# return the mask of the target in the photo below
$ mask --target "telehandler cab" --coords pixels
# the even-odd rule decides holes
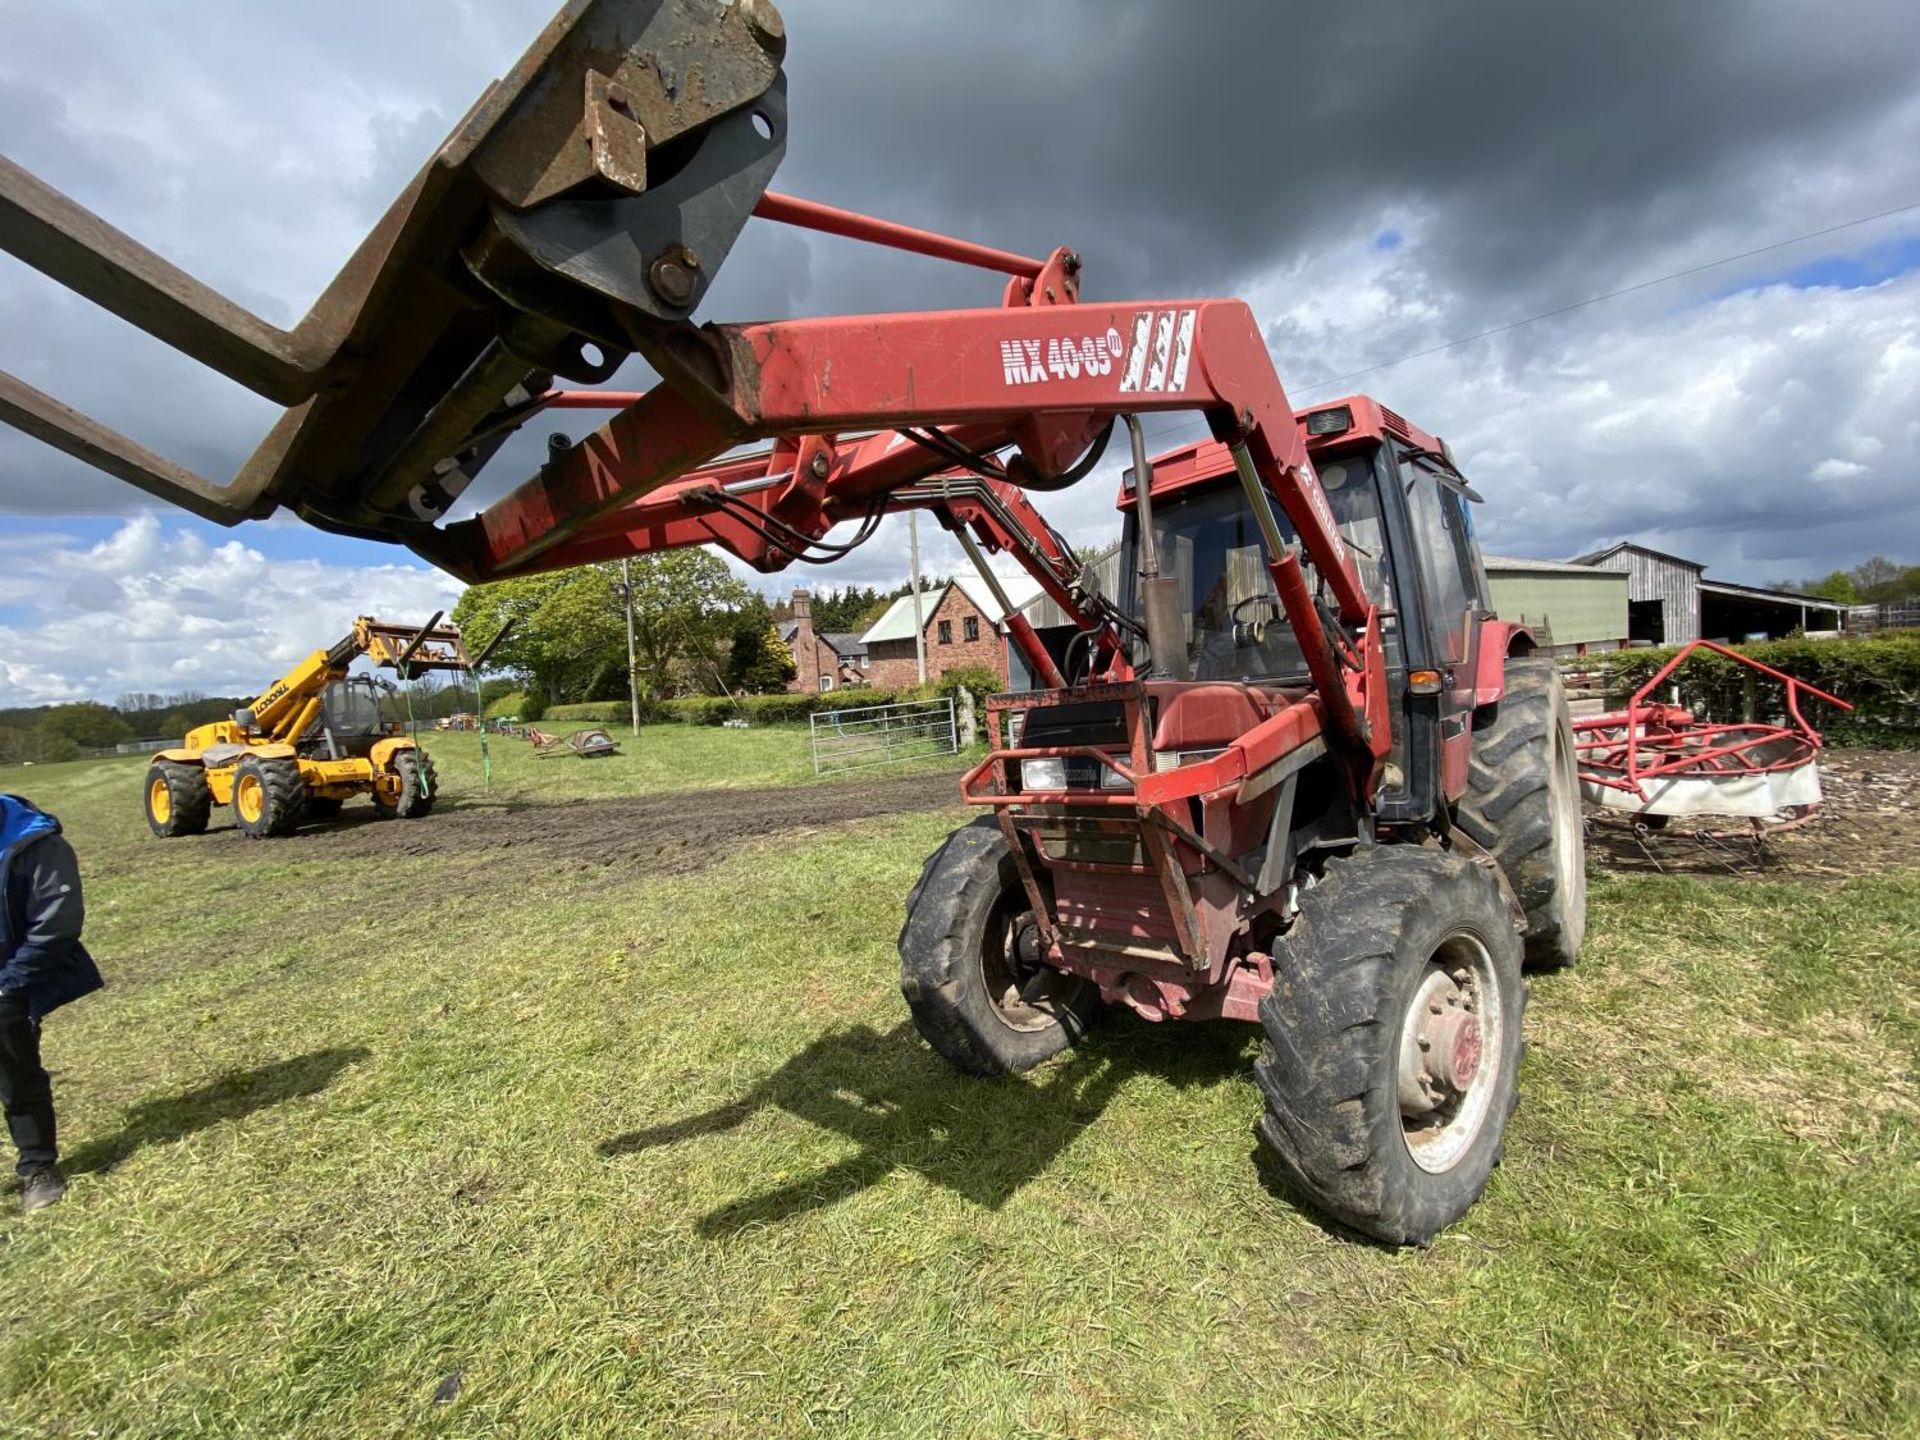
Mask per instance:
[[[382,697],[392,682],[348,671],[361,656],[408,679],[430,670],[473,671],[458,630],[435,616],[419,629],[359,616],[351,632],[327,649],[314,651],[229,719],[194,728],[180,746],[155,753],[144,784],[149,827],[162,838],[205,832],[214,805],[232,805],[236,828],[251,839],[285,835],[306,820],[334,818],[348,798],[368,794],[381,818],[421,818],[431,812],[438,792],[433,762],[397,720],[384,719]]]
[[[22,259],[290,410],[230,486],[196,477],[15,379],[0,375],[0,417],[203,516],[230,524],[287,506],[324,529],[396,541],[470,582],[689,545],[717,545],[763,572],[844,554],[899,510],[928,511],[998,588],[986,551],[1010,556],[1076,623],[1073,643],[1052,650],[1005,598],[1008,632],[1039,688],[991,702],[992,753],[961,784],[981,818],[957,830],[926,863],[899,936],[902,990],[922,1036],[961,1071],[1024,1071],[1081,1038],[1105,1004],[1164,1022],[1222,1018],[1261,1026],[1259,1133],[1282,1174],[1333,1219],[1391,1243],[1425,1243],[1483,1191],[1518,1093],[1524,958],[1564,965],[1578,954],[1585,911],[1582,841],[1566,701],[1528,633],[1491,616],[1464,482],[1444,443],[1363,395],[1295,413],[1248,306],[1234,300],[1085,300],[1078,253],[1028,258],[768,191],[786,139],[785,25],[769,0],[575,0],[464,120],[295,331],[272,328],[23,173],[0,163],[0,242]],[[977,267],[1007,276],[998,308],[696,326],[691,316],[750,216]],[[1028,499],[1091,475],[1117,426],[1129,435],[1125,583],[1108,596]],[[471,518],[446,518],[506,434],[552,409],[595,406],[620,413]],[[1212,439],[1148,460],[1140,416],[1196,413]],[[662,377],[646,394],[555,390],[553,376],[597,385],[637,353]]]

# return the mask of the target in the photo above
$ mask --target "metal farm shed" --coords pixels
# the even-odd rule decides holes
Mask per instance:
[[[1824,632],[1841,629],[1843,608],[1831,601],[1790,591],[1704,579],[1705,565],[1630,542],[1622,542],[1577,558],[1576,564],[1625,573],[1628,578],[1629,634],[1633,641],[1672,645],[1704,637],[1722,641],[1780,637],[1797,631]]]
[[[1629,636],[1628,575],[1582,564],[1487,554],[1483,557],[1495,612],[1502,619],[1527,624],[1534,630],[1544,653],[1567,656],[1624,648]]]

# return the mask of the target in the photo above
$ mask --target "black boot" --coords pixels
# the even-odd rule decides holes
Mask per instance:
[[[57,1166],[48,1166],[27,1174],[22,1181],[21,1211],[28,1213],[54,1205],[67,1194],[67,1182]]]

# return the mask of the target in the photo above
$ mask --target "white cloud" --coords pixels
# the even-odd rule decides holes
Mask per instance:
[[[0,601],[25,617],[0,628],[0,705],[29,705],[88,698],[110,701],[123,692],[196,690],[212,694],[253,694],[300,657],[341,637],[357,614],[424,620],[434,609],[451,608],[462,587],[441,573],[406,565],[343,566],[312,559],[276,560],[237,540],[211,545],[190,530],[142,513],[90,547],[65,536],[15,537],[6,542],[7,570]]]

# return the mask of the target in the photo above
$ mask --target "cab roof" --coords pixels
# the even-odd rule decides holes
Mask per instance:
[[[1440,451],[1442,440],[1403,419],[1398,413],[1366,395],[1352,395],[1294,411],[1296,423],[1305,431],[1310,417],[1337,417],[1336,411],[1347,410],[1351,422],[1334,432],[1305,436],[1311,456],[1317,457],[1361,443],[1394,440],[1425,450]],[[1218,441],[1210,439],[1188,443],[1153,457],[1153,495],[1157,498],[1233,472],[1233,464],[1228,446]],[[1123,481],[1116,503],[1123,510],[1133,503],[1131,488]]]

